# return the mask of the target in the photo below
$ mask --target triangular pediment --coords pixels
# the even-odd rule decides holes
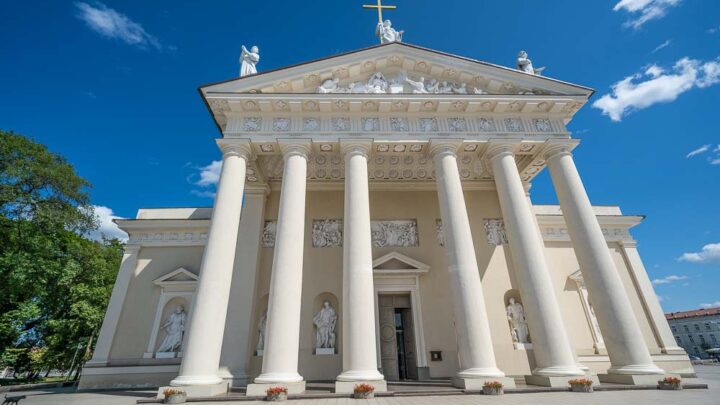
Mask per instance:
[[[396,274],[419,273],[427,273],[431,267],[426,264],[411,258],[398,252],[392,252],[373,260],[373,272],[379,274]]]
[[[303,94],[332,93],[355,94],[461,94],[476,95],[480,94],[503,95],[569,95],[588,96],[592,94],[592,89],[546,77],[538,76],[510,68],[402,43],[389,43],[296,65],[200,87],[203,95],[242,93],[267,94]],[[372,86],[373,78],[381,77],[386,83],[382,84],[380,80],[376,81],[377,86]]]
[[[174,285],[192,285],[196,284],[198,280],[198,276],[188,270],[181,267],[158,278],[153,281],[153,283],[159,286],[164,287]]]

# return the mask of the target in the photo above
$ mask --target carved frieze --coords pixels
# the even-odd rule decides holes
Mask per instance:
[[[273,121],[273,131],[280,132],[289,131],[291,122],[290,118],[274,118]]]
[[[337,247],[342,246],[343,236],[343,224],[341,219],[323,219],[319,220],[313,220],[312,227],[312,241],[313,247],[319,248],[324,247]]]
[[[264,224],[263,231],[261,239],[261,246],[264,248],[273,248],[275,245],[275,241],[277,225],[277,221],[265,221]]]
[[[466,120],[463,118],[459,118],[455,117],[453,118],[449,118],[448,121],[449,130],[455,132],[463,132],[467,130]]]
[[[551,124],[549,119],[541,118],[543,119],[534,119],[533,122],[536,131],[541,132],[548,132],[552,131],[552,129]]]
[[[373,247],[409,247],[418,246],[419,243],[416,220],[383,220],[381,221],[371,221],[371,235]],[[340,219],[322,219],[318,220],[313,220],[312,231],[312,239],[313,247],[337,247],[342,246],[343,240],[343,221]]]
[[[251,132],[259,131],[261,128],[262,119],[259,117],[245,117],[243,121],[242,131],[246,131]]]
[[[520,119],[516,118],[506,118],[504,121],[506,129],[511,132],[521,132],[523,131],[523,127],[522,122]]]
[[[501,219],[484,219],[484,227],[488,244],[493,245],[500,245],[508,243],[508,241],[504,226],[504,221]]]

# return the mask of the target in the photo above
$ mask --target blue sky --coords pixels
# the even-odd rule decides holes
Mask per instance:
[[[364,0],[288,1],[108,1],[102,2],[4,1],[0,8],[0,128],[28,135],[66,157],[93,184],[92,199],[109,232],[108,220],[114,216],[133,217],[139,207],[211,206],[214,162],[220,157],[213,140],[219,135],[195,89],[200,85],[237,76],[240,44],[260,46],[260,72],[375,44],[375,13],[361,8]],[[626,214],[647,214],[647,220],[633,230],[647,269],[666,310],[694,309],[702,305],[720,305],[720,141],[717,110],[720,103],[720,2],[713,0],[531,1],[387,0],[400,8],[386,13],[397,28],[406,30],[405,42],[512,67],[517,50],[527,49],[536,66],[548,66],[544,75],[596,88],[594,100],[578,113],[569,127],[582,142],[574,156],[594,205],[620,205]],[[557,203],[547,172],[534,182],[532,194],[535,203]]]

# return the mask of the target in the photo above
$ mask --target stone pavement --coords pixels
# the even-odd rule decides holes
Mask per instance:
[[[689,383],[707,383],[710,389],[697,389],[678,391],[667,391],[653,390],[596,392],[592,394],[585,394],[565,392],[523,394],[509,394],[499,397],[478,395],[387,397],[370,400],[359,403],[370,405],[429,405],[434,404],[467,405],[500,404],[569,405],[607,404],[650,405],[669,404],[716,405],[720,404],[720,366],[699,365],[695,368],[699,378],[685,380]],[[28,395],[27,399],[21,401],[19,405],[54,405],[59,404],[82,405],[134,405],[138,399],[144,399],[154,396],[156,391],[152,390],[136,391],[121,391],[86,393],[76,393],[69,389],[53,389],[55,390],[15,392],[10,395]],[[334,405],[357,404],[358,400],[343,398],[328,398],[324,399],[293,400],[285,403],[289,405]],[[212,401],[204,404],[225,405],[252,404],[261,404],[266,402],[260,401],[234,402]]]

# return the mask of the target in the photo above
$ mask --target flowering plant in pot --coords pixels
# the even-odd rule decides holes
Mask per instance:
[[[571,391],[576,392],[585,392],[589,393],[593,392],[593,380],[585,378],[581,378],[579,379],[572,379],[568,381],[569,385],[570,383]]]
[[[163,398],[163,403],[168,404],[178,404],[185,403],[187,398],[186,392],[180,389],[167,388],[163,390],[164,400]]]
[[[658,385],[660,389],[669,390],[682,390],[682,382],[680,378],[674,377],[666,377],[663,379],[658,381]]]
[[[503,385],[501,382],[497,381],[486,381],[483,385],[483,394],[488,395],[501,395],[504,393],[503,389]]]
[[[276,387],[271,387],[266,390],[266,401],[283,401],[287,399],[287,395],[288,391],[286,387],[278,386],[274,386]]]
[[[368,399],[374,397],[374,386],[364,383],[355,386],[353,390],[353,397],[357,399]]]

